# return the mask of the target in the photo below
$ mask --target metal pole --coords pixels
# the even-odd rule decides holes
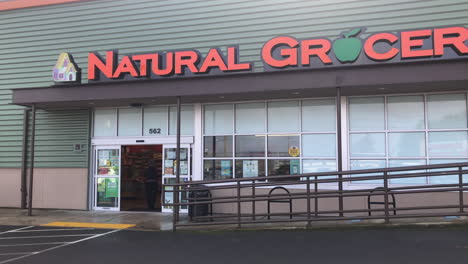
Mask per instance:
[[[316,176],[313,178],[315,179],[314,188],[314,192],[315,196],[314,201],[314,213],[315,217],[318,217],[318,196],[317,198],[318,192],[318,185],[317,180],[318,182],[318,177]]]
[[[241,228],[241,190],[240,181],[237,181],[237,227],[240,228]]]
[[[181,98],[179,95],[177,98],[177,126],[176,147],[176,168],[175,166],[176,172],[176,184],[180,184],[180,148],[181,142],[180,144],[181,138]],[[176,223],[179,219],[179,206],[175,205],[173,209],[173,213],[174,229],[175,231],[175,225]],[[174,200],[175,204],[179,203],[179,186],[175,186],[174,195]]]
[[[93,183],[94,185],[94,177],[93,173],[94,167],[94,161],[92,160],[93,154],[91,140],[93,132],[93,109],[89,108],[88,111],[88,128],[87,149],[88,153],[87,157],[88,171],[88,175],[93,175],[91,177],[87,176],[88,181],[87,200],[87,210],[91,210],[89,209],[92,208],[92,198],[93,196],[91,192],[94,190]]]
[[[307,217],[308,221],[307,222],[307,226],[308,228],[311,227],[311,210],[310,205],[311,207],[310,200],[310,176],[307,176],[307,184],[306,188],[307,194]],[[316,192],[315,195],[317,195]],[[313,199],[316,200],[316,198]]]
[[[252,180],[252,199],[253,197],[252,206],[252,220],[255,220],[256,218],[256,202],[255,200],[256,196],[255,187],[256,189],[255,184],[255,180]]]
[[[342,119],[341,112],[341,88],[337,86],[336,93],[336,110],[337,132],[337,162],[338,162],[337,166],[338,172],[342,172],[343,169],[342,166],[343,159],[342,154],[342,134],[341,129],[342,131],[341,123]],[[343,183],[342,181],[343,175],[341,174],[338,175],[339,181],[338,185],[339,189],[339,209],[340,213],[339,214],[340,216],[344,216],[343,211],[343,199],[342,195],[343,189]]]
[[[25,109],[24,111],[23,118],[23,132],[22,147],[21,180],[21,209],[26,209],[27,207],[27,155],[28,127],[28,115],[29,109]]]
[[[464,213],[464,204],[463,187],[463,180],[462,167],[457,168],[459,169],[459,205],[460,213]]]
[[[32,208],[33,194],[33,190],[34,158],[35,134],[36,109],[36,108],[34,104],[33,103],[31,110],[31,117],[32,121],[31,128],[31,140],[30,157],[29,178],[29,188],[28,195],[29,193],[28,199],[29,197],[28,204],[28,216],[32,216]]]
[[[388,191],[389,193],[388,186],[388,175],[386,171],[385,170],[383,174],[384,182],[384,203],[385,215],[385,223],[388,224],[389,224],[389,206]]]

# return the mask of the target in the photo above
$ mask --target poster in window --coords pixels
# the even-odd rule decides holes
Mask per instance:
[[[167,149],[166,153],[167,155],[166,159],[175,160],[176,158],[176,153],[175,149]]]
[[[172,168],[167,168],[166,166],[164,173],[165,174],[170,175],[174,175],[174,168],[170,167]]]
[[[180,156],[180,160],[187,160],[187,149],[181,149]]]
[[[227,160],[221,160],[221,177],[230,177],[232,175],[231,170],[231,161]]]
[[[164,197],[164,202],[167,203],[172,203],[173,201],[173,197],[174,195],[172,191],[173,190],[172,187],[163,187],[165,188]],[[165,208],[172,208],[172,206],[165,206]]]
[[[181,175],[188,175],[188,162],[186,161],[181,161],[180,164],[180,171]]]
[[[106,184],[105,197],[108,198],[114,198],[118,196],[118,183],[116,179],[105,179]]]
[[[258,177],[258,161],[256,160],[244,160],[243,163],[243,177]]]
[[[288,154],[292,157],[298,157],[300,155],[300,151],[299,147],[295,146],[290,146],[288,150]]]
[[[172,160],[165,160],[164,165],[164,167],[169,168],[175,167],[174,166],[174,161]]]
[[[290,163],[290,174],[292,175],[301,173],[300,172],[300,161],[298,160],[291,160]]]

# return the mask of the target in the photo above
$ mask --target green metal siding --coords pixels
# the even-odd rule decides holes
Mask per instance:
[[[59,53],[70,52],[83,70],[83,80],[87,75],[87,53],[93,51],[103,52],[117,48],[122,53],[188,49],[199,49],[203,54],[211,47],[222,47],[235,44],[240,45],[241,61],[255,61],[255,71],[262,71],[259,55],[264,42],[277,35],[289,35],[299,38],[326,37],[334,39],[343,31],[355,27],[367,27],[367,33],[452,25],[468,25],[468,0],[341,0],[319,1],[289,0],[220,0],[214,1],[188,0],[157,1],[153,0],[100,0],[0,12],[0,92],[0,167],[16,167],[20,165],[22,129],[22,107],[8,105],[11,99],[11,89],[52,85],[51,70]],[[45,167],[86,167],[86,155],[69,152],[73,143],[87,143],[87,111],[49,111],[39,114],[38,131],[37,165]]]
[[[35,167],[50,167],[57,168],[64,167],[68,168],[71,167],[75,168],[87,167],[87,153],[89,121],[89,110],[37,110],[36,115],[35,162]],[[23,116],[23,110],[16,114],[0,115],[0,167],[20,167],[22,154]],[[73,149],[74,144],[83,144],[87,147],[81,152],[74,152]],[[29,130],[29,136],[31,136],[31,130]],[[31,145],[28,144],[28,151]]]
[[[52,168],[69,167],[78,168],[83,167],[87,167],[89,116],[89,110],[57,110],[49,111],[40,110],[36,112],[35,167],[54,167]],[[74,144],[83,144],[87,147],[78,153],[73,151]]]

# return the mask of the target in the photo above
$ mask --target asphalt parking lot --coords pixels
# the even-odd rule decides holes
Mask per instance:
[[[0,264],[8,263],[17,264],[49,264],[98,263],[102,264],[167,263],[325,263],[455,263],[468,264],[468,227],[390,228],[361,228],[314,230],[239,231],[195,232],[181,231],[175,232],[154,232],[81,228],[65,228],[0,226]]]
[[[17,262],[24,258],[30,257],[34,255],[43,253],[49,251],[58,249],[62,247],[81,242],[118,231],[119,230],[111,230],[87,228],[60,228],[36,226],[0,226],[0,263],[13,263],[13,260]]]

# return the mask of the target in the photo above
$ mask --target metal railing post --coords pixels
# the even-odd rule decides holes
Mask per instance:
[[[307,227],[310,227],[311,225],[311,210],[310,205],[311,207],[310,200],[310,176],[307,176],[307,183],[306,181],[307,187],[306,186],[307,194]]]
[[[315,217],[318,217],[318,196],[317,198],[318,192],[318,182],[317,184],[318,177],[316,176],[315,175],[314,191],[315,196],[314,203],[315,208],[314,209],[314,213]]]
[[[389,206],[388,201],[389,203],[388,194],[389,190],[388,189],[388,175],[386,171],[383,172],[384,184],[384,197],[385,215],[385,223],[388,224],[389,224]]]
[[[240,181],[237,181],[237,224],[238,228],[241,228],[241,200],[240,195],[241,197],[240,185]]]
[[[256,207],[255,202],[256,204],[255,198],[256,194],[255,189],[255,180],[252,180],[252,200],[253,198],[252,205],[252,219],[255,220],[256,218]]]
[[[460,213],[464,213],[464,203],[463,186],[463,178],[462,167],[458,167],[459,171],[459,190],[459,203]]]

